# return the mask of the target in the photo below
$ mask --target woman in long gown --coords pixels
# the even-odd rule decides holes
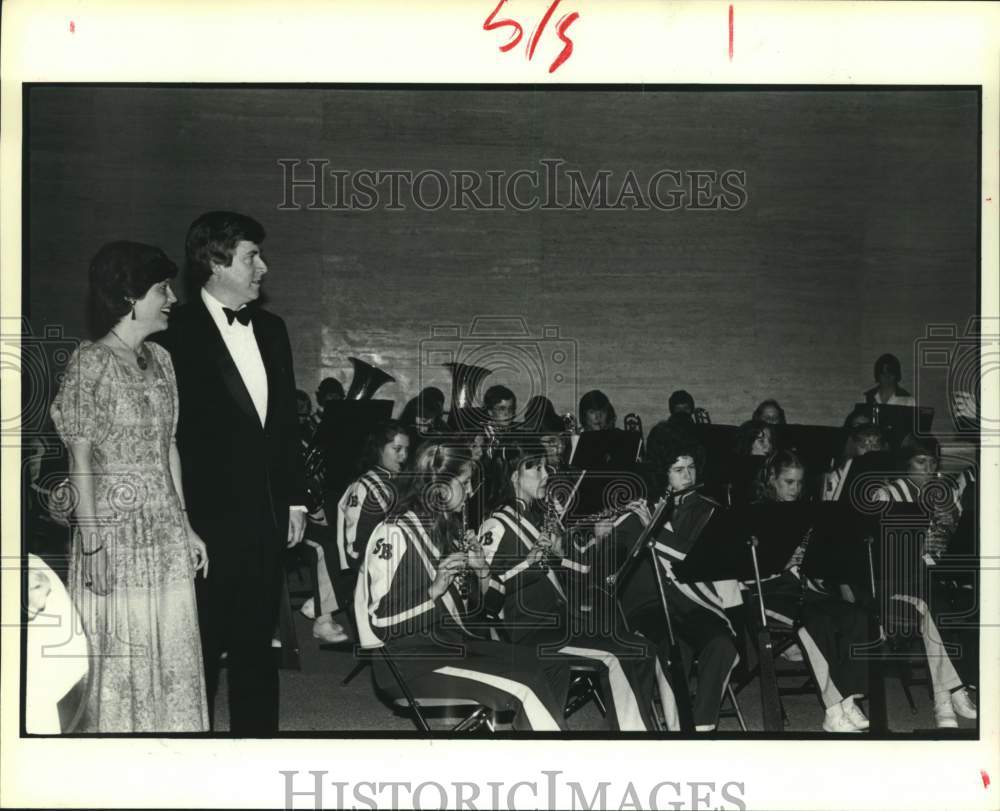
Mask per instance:
[[[174,437],[178,410],[176,381],[168,352],[155,344],[143,342],[147,335],[164,329],[175,298],[168,282],[178,270],[160,249],[128,241],[105,244],[90,265],[90,292],[95,342],[83,342],[74,354],[51,411],[57,429],[70,454],[70,481],[76,501],[69,589],[81,615],[91,654],[91,685],[81,732],[179,732],[208,730],[206,695],[193,578],[209,566],[205,545],[189,525],[183,502],[180,463]]]

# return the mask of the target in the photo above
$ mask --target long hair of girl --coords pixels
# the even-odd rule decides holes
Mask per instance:
[[[537,438],[529,436],[505,438],[503,459],[498,466],[495,476],[489,476],[487,480],[488,489],[487,502],[489,510],[493,511],[507,505],[512,505],[515,500],[515,492],[512,477],[521,467],[535,467],[545,464],[546,456],[545,448]]]
[[[432,538],[439,549],[448,550],[452,539],[459,535],[460,518],[446,509],[450,491],[450,483],[461,475],[466,466],[472,468],[473,486],[478,472],[467,445],[434,440],[425,441],[418,449],[412,469],[401,477],[400,499],[390,513],[389,518],[395,518],[412,510],[424,523],[430,523]]]
[[[793,468],[805,468],[799,456],[793,450],[785,449],[774,452],[768,456],[753,486],[752,501],[777,501],[777,493],[772,483],[779,478],[784,471]]]

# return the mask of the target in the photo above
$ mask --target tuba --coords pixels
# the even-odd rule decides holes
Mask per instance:
[[[377,390],[384,384],[395,381],[395,378],[382,370],[364,361],[354,357],[349,357],[348,360],[352,363],[354,370],[353,378],[345,399],[350,400],[368,400],[373,398]]]
[[[317,428],[304,456],[304,466],[306,478],[306,505],[311,515],[323,506],[323,495],[326,488],[326,452],[320,441],[322,431]],[[371,400],[378,389],[387,382],[395,382],[395,378],[377,367],[355,357],[348,357],[354,368],[353,378],[345,399],[349,401],[358,401]]]
[[[449,362],[442,365],[449,370],[452,376],[452,383],[451,412],[449,416],[449,421],[454,427],[458,427],[462,412],[466,411],[473,406],[478,394],[478,390],[485,378],[492,374],[492,370],[485,367],[457,362]]]

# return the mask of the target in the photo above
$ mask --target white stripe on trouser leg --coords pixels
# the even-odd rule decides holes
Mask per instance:
[[[909,604],[916,608],[920,617],[920,631],[924,644],[930,678],[935,692],[950,691],[962,686],[962,681],[950,659],[925,601],[914,596],[894,594],[891,599]]]
[[[533,731],[558,731],[560,727],[541,701],[528,686],[508,678],[473,670],[448,666],[435,669],[435,673],[456,678],[462,678],[482,683],[514,696],[521,704],[525,716]]]
[[[721,703],[725,696],[731,677],[733,671],[740,660],[738,652],[735,656],[730,668],[723,681],[721,691],[719,697],[719,707],[721,710]],[[717,727],[717,723],[709,724],[695,724],[695,732],[701,732],[714,731]],[[716,716],[718,721],[718,710]]]
[[[675,696],[663,671],[658,657],[655,658],[655,673],[666,725],[669,731],[680,731],[679,715]]]
[[[804,627],[798,629],[797,634],[802,644],[803,650],[809,661],[825,707],[828,708],[843,701],[843,696],[832,680],[829,665],[813,638]]]
[[[311,539],[307,539],[306,543],[315,549],[317,558],[317,568],[316,575],[321,609],[323,614],[330,614],[340,609],[325,562],[325,552],[322,546]],[[320,612],[316,611],[318,617]]]
[[[641,716],[637,699],[617,657],[610,653],[596,649],[590,649],[573,646],[567,646],[560,649],[560,653],[596,660],[602,663],[607,669],[612,692],[612,696],[620,730],[625,731],[646,731],[646,726]]]

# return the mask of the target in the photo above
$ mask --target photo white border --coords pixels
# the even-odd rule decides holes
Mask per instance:
[[[559,13],[581,12],[571,31],[575,52],[553,76],[546,72],[559,47],[546,39],[530,63],[522,46],[501,54],[504,32],[482,30],[497,0],[459,0],[431,3],[295,2],[58,2],[15,0],[3,4],[0,86],[2,113],[0,232],[3,317],[18,316],[21,297],[21,83],[55,81],[532,83],[778,84],[982,84],[983,109],[982,305],[985,318],[998,316],[998,90],[1000,86],[1000,8],[987,3],[734,3],[734,58],[728,56],[728,3],[562,0]],[[952,742],[876,741],[420,741],[283,739],[272,741],[19,739],[19,586],[15,571],[3,569],[0,692],[0,806],[271,807],[284,803],[284,770],[325,770],[331,780],[543,780],[542,770],[562,769],[561,780],[617,781],[609,796],[617,804],[628,779],[647,789],[660,780],[742,782],[747,808],[982,809],[999,807],[998,644],[997,503],[983,497],[982,542],[994,565],[982,575],[982,618],[995,624],[982,632],[981,740]],[[3,556],[19,555],[19,448],[2,447]],[[3,417],[19,412],[20,387],[5,367],[2,391]],[[981,493],[999,492],[995,451],[983,452]],[[509,0],[503,14],[541,16],[548,0]],[[983,389],[982,413],[998,421],[996,372]],[[981,770],[993,781],[985,788]]]

